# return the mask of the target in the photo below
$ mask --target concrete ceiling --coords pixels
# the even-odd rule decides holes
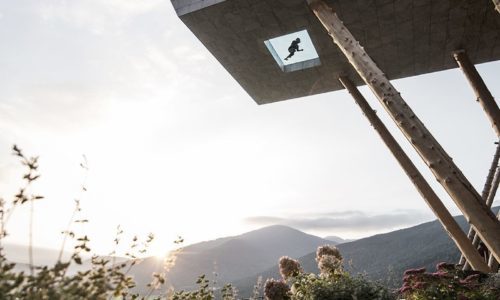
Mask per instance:
[[[263,104],[343,89],[336,79],[339,74],[349,75],[358,86],[362,82],[309,8],[305,0],[171,0],[182,21],[258,104]],[[403,78],[457,67],[451,55],[452,50],[465,49],[474,63],[481,63],[500,59],[500,14],[495,11],[491,0],[327,0],[353,34],[390,79]],[[321,66],[293,72],[283,72],[276,63],[264,44],[265,40],[307,28],[320,58]]]

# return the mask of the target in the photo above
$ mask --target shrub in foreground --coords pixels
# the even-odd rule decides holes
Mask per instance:
[[[133,278],[128,274],[133,266],[139,261],[137,255],[144,254],[154,235],[150,235],[142,243],[134,236],[128,255],[129,261],[122,263],[116,263],[111,259],[94,256],[88,269],[69,275],[70,266],[82,264],[82,256],[90,252],[89,239],[86,235],[78,236],[69,228],[64,232],[65,236],[61,249],[61,254],[64,249],[66,238],[74,239],[75,245],[69,259],[64,260],[61,255],[54,266],[35,267],[32,258],[32,246],[30,240],[30,274],[15,270],[15,264],[8,262],[1,248],[1,243],[7,235],[6,226],[15,208],[22,205],[31,205],[31,219],[35,201],[42,200],[43,196],[27,193],[29,186],[39,178],[37,157],[27,158],[18,147],[14,146],[13,150],[27,170],[23,177],[25,184],[9,203],[0,198],[0,299],[115,299],[150,299],[165,283],[164,273],[153,273],[148,295],[140,296],[131,292],[135,285]],[[395,295],[391,294],[386,288],[361,276],[352,276],[342,269],[342,257],[337,248],[330,246],[322,246],[317,249],[316,258],[320,275],[304,273],[298,261],[288,257],[282,257],[279,264],[282,280],[268,279],[263,290],[267,300],[376,300],[395,299]],[[500,299],[500,278],[498,274],[489,275],[478,272],[463,271],[454,265],[441,263],[437,267],[437,273],[428,273],[423,269],[406,270],[403,278],[404,284],[399,291],[399,296],[409,300],[443,299],[474,300],[478,299],[495,300]],[[176,291],[169,295],[155,296],[154,299],[188,300],[212,300],[216,299],[233,300],[237,299],[237,291],[230,285],[224,286],[221,290],[211,287],[205,276],[201,276],[197,282],[199,286],[195,291]],[[80,210],[79,201],[76,205],[70,224],[87,222],[87,220],[76,219]],[[254,290],[253,299],[260,299],[260,280]],[[120,243],[119,235],[124,232],[118,227],[115,243]]]
[[[303,272],[298,261],[285,257],[281,257],[279,265],[281,274],[284,280],[269,279],[265,285],[265,295],[267,300],[338,300],[367,299],[374,300],[378,299],[382,300],[395,298],[386,288],[374,282],[369,281],[361,276],[352,276],[343,270],[342,265],[342,256],[336,247],[330,246],[322,246],[317,249],[316,258],[320,271],[320,275],[312,274],[308,274]]]
[[[29,253],[29,274],[16,270],[16,264],[7,261],[4,251],[0,246],[0,299],[31,299],[35,300],[44,299],[56,300],[87,299],[112,299],[116,298],[129,299],[148,298],[158,288],[165,283],[164,274],[152,273],[152,283],[148,284],[149,292],[148,296],[140,296],[131,292],[135,285],[133,278],[129,274],[130,270],[138,261],[137,255],[145,253],[147,248],[153,239],[153,234],[149,235],[146,240],[142,242],[136,237],[132,238],[127,262],[117,263],[112,259],[108,259],[96,256],[92,257],[90,267],[85,270],[70,274],[70,267],[82,264],[82,257],[90,252],[89,239],[86,235],[78,236],[70,228],[77,223],[86,223],[87,220],[77,219],[80,209],[79,200],[76,200],[76,206],[71,218],[69,228],[64,232],[64,237],[58,261],[52,266],[35,266],[32,253],[33,249],[30,238]],[[30,218],[33,218],[34,203],[43,199],[43,196],[28,193],[30,185],[39,178],[37,157],[27,157],[17,146],[13,146],[13,152],[27,169],[23,176],[24,185],[10,202],[0,199],[0,245],[7,235],[6,227],[10,218],[17,207],[25,205],[31,205]],[[63,259],[62,255],[67,238],[73,240],[74,246],[69,259]],[[123,232],[119,226],[115,243],[119,244],[120,236]],[[81,164],[82,168],[86,169],[86,164]],[[81,190],[86,190],[84,186]]]
[[[459,299],[460,300],[477,300],[481,299],[488,300],[495,300],[500,299],[500,286],[498,286],[500,279],[497,274],[488,275],[477,271],[464,271],[458,266],[451,264],[441,263],[436,266],[437,271],[433,273],[428,273],[424,268],[407,270],[404,274],[403,285],[400,289],[399,292],[402,297],[408,300],[440,299],[445,300]]]

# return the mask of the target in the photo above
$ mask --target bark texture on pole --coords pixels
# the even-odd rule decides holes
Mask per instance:
[[[488,265],[493,273],[497,273],[499,270],[499,263],[491,253],[490,252],[488,263]],[[500,220],[500,210],[497,214],[497,219]]]
[[[490,209],[492,205],[498,189],[498,187],[500,183],[500,168],[497,167],[491,188],[489,193],[486,199],[486,204]],[[478,247],[481,240],[477,233],[474,230],[474,234],[472,238],[472,242],[473,246],[477,248]],[[464,266],[464,270],[469,270],[471,266],[467,261]]]
[[[436,178],[449,194],[463,213],[466,218],[473,226],[487,246],[498,260],[500,260],[500,223],[492,212],[488,209],[478,193],[427,129],[408,106],[399,93],[383,73],[368,55],[330,7],[322,1],[314,1],[309,5],[313,11],[343,53],[375,95],[403,133],[432,171]]]
[[[493,188],[492,183],[494,183],[494,180],[496,176],[498,176],[499,169],[500,151],[500,143],[496,143],[497,145],[495,154],[487,176],[487,177],[482,193],[482,197],[486,203],[488,203],[488,199],[493,190],[493,197],[495,196],[496,192],[496,188]],[[491,207],[491,204],[488,206]]]
[[[478,101],[487,115],[498,137],[500,137],[500,110],[491,93],[484,82],[474,65],[470,60],[467,54],[464,50],[454,51],[453,56],[461,69],[464,73],[473,89],[476,95]]]
[[[498,165],[500,157],[500,143],[497,143],[496,151],[491,164],[482,193],[482,197],[488,207],[491,208],[496,192],[498,188],[498,183],[500,174],[500,169]],[[468,233],[468,238],[473,241],[473,246],[477,247],[479,240],[477,234],[471,226]],[[467,269],[466,258],[462,255],[459,261],[459,264],[465,264],[463,269]],[[492,185],[494,178],[496,186],[492,188]],[[493,193],[491,198],[490,193]]]
[[[420,194],[427,203],[458,248],[461,252],[471,264],[474,269],[487,273],[490,269],[484,260],[463,231],[437,195],[389,131],[370,106],[366,100],[353,83],[346,77],[340,77],[339,80],[352,96],[365,115],[410,179]]]

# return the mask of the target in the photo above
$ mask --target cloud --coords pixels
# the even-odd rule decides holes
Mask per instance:
[[[428,219],[428,215],[420,211],[414,210],[398,210],[383,214],[369,215],[361,211],[349,211],[322,213],[289,217],[263,216],[256,216],[244,219],[247,223],[264,226],[274,224],[284,225],[303,230],[336,231],[373,231],[384,230],[413,225],[424,221]]]
[[[109,0],[105,1],[97,0],[88,0],[86,1],[57,1],[43,2],[40,6],[40,14],[45,21],[62,21],[69,24],[73,24],[78,27],[82,28],[86,28],[97,34],[100,34],[108,30],[120,31],[123,25],[127,23],[130,19],[136,16],[145,14],[154,10],[161,6],[165,6],[165,1],[161,0]]]
[[[65,84],[42,84],[29,86],[23,91],[19,91],[18,95],[3,95],[5,99],[0,104],[0,117],[2,120],[1,124],[6,130],[21,133],[24,129],[31,132],[43,129],[48,129],[54,132],[69,132],[92,124],[103,117],[103,113],[110,104],[102,95],[103,92],[85,85],[71,84],[63,83]]]

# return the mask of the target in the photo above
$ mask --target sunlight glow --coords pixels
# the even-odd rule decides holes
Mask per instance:
[[[90,246],[95,253],[105,255],[114,250],[115,227],[120,224],[125,232],[117,254],[123,256],[134,234],[143,239],[152,231],[156,237],[148,253],[160,257],[179,246],[171,244],[181,234],[186,245],[261,228],[264,224],[244,222],[248,217],[319,218],[332,211],[361,211],[379,214],[401,208],[418,210],[432,217],[431,212],[363,117],[346,92],[341,91],[259,107],[184,25],[168,1],[155,0],[133,1],[30,1],[0,1],[0,36],[7,42],[0,46],[3,85],[0,91],[0,196],[9,202],[21,186],[24,169],[10,152],[14,142],[30,156],[40,156],[40,179],[31,187],[33,192],[46,197],[34,204],[34,246],[59,250],[76,198],[81,199],[82,213],[77,217],[90,222],[72,228],[78,235],[85,234],[91,238]],[[482,188],[496,138],[469,88],[457,69],[394,81],[426,121],[476,187]],[[266,43],[280,68],[286,72],[321,63],[307,30],[269,39]],[[30,206],[20,206],[8,223],[7,243],[27,245],[29,239]],[[386,230],[375,224],[368,230],[333,227],[296,227],[312,234],[341,236],[345,238],[361,237]],[[493,95],[500,95],[499,76],[500,62],[477,65]],[[85,194],[80,195],[84,174],[79,166],[83,153],[87,156],[89,168]],[[429,173],[428,178],[455,215],[458,209]],[[285,62],[290,42],[301,38],[300,51]],[[398,130],[385,114],[379,114],[390,130]],[[413,152],[413,148],[400,137],[406,151]],[[449,121],[443,123],[443,111]]]

